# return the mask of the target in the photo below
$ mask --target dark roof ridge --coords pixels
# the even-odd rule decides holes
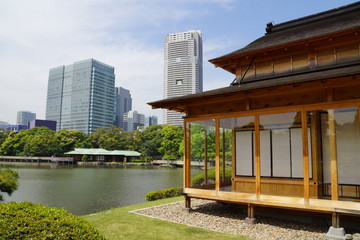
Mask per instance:
[[[277,24],[273,25],[271,24],[273,23],[268,23],[266,29],[267,34],[280,31],[294,27],[312,22],[323,20],[329,18],[346,13],[348,13],[360,9],[360,1],[354,3],[342,6],[322,12],[295,19]]]

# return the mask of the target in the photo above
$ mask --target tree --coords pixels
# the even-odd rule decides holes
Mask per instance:
[[[29,138],[24,147],[24,152],[29,156],[50,156],[55,154],[58,155],[62,152],[55,136],[55,132],[54,131],[50,131],[48,132],[44,132],[36,135],[30,138]]]
[[[0,128],[0,147],[2,144],[7,138],[10,132],[8,131],[10,130],[6,130],[2,128]]]
[[[163,154],[164,158],[167,159],[172,160],[177,159],[180,157],[179,150],[180,145],[183,140],[183,132],[181,128],[177,126],[168,125],[164,125],[161,131],[162,140],[161,143],[161,147],[158,149],[161,154]]]
[[[3,192],[7,193],[9,196],[17,189],[18,185],[18,179],[19,177],[18,172],[15,171],[10,169],[5,169],[7,170],[0,170],[0,192]],[[3,199],[3,195],[0,193],[0,201],[4,200]]]
[[[139,132],[134,136],[133,141],[135,146],[137,146],[133,149],[141,152],[142,156],[145,157],[153,158],[153,157],[161,155],[162,154],[158,151],[161,147],[162,137],[162,133],[163,125],[154,125],[147,127],[144,131],[140,132]]]
[[[89,140],[94,148],[102,148],[108,150],[115,150],[128,149],[129,145],[130,145],[131,139],[129,139],[131,135],[127,132],[124,132],[123,129],[119,128],[113,125],[110,129],[106,130],[102,128],[100,128],[96,131],[89,137]]]
[[[3,143],[0,148],[0,154],[12,156],[23,156],[28,154],[24,151],[24,149],[25,145],[34,137],[37,135],[41,135],[47,133],[53,133],[55,132],[46,127],[35,127],[35,128],[24,130],[19,131],[18,133],[14,132],[10,133],[6,140]]]
[[[87,134],[84,133],[76,130],[76,131],[64,129],[62,129],[57,132],[56,131],[55,137],[57,142],[59,146],[60,151],[59,154],[62,155],[66,152],[72,151],[76,148],[90,148],[91,144],[88,138]]]

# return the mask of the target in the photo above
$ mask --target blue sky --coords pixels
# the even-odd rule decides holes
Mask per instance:
[[[199,30],[203,33],[204,91],[227,86],[235,77],[221,69],[216,68],[207,61],[245,46],[255,39],[264,35],[266,23],[270,22],[279,23],[324,11],[355,2],[350,0],[275,0],[271,1],[259,0],[65,0],[35,0],[31,1],[11,0],[1,0],[0,7],[0,120],[15,124],[17,111],[22,110],[35,112],[38,119],[45,119],[48,71],[51,68],[90,58],[95,59],[115,67],[116,85],[130,90],[133,98],[133,109],[146,115],[157,115],[162,123],[162,110],[153,110],[145,103],[162,99],[163,83],[163,57],[164,39],[166,34],[191,30]]]

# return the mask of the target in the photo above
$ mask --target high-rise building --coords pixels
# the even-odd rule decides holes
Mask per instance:
[[[202,92],[203,88],[203,82],[202,51],[202,35],[200,31],[190,30],[192,31],[170,34],[166,35],[165,41],[164,62],[164,99],[175,97],[182,96],[194,93]],[[164,124],[178,125],[182,126],[183,122],[182,118],[183,114],[174,111],[164,110]]]
[[[35,119],[36,119],[36,113],[33,113],[29,111],[18,111],[17,114],[17,123],[15,124],[19,125],[23,125],[27,126],[29,122]]]
[[[146,116],[145,119],[145,126],[147,127],[149,126],[158,124],[158,120],[157,116]]]
[[[120,128],[125,129],[124,122],[124,113],[128,112],[132,110],[132,100],[131,96],[130,91],[121,87],[116,87],[115,90],[115,120],[114,125]]]
[[[88,59],[82,61],[76,62],[70,65],[53,68],[49,70],[48,89],[47,95],[46,116],[46,120],[53,120],[57,122],[57,130],[63,129],[78,130],[88,134],[92,133],[98,128],[109,128],[114,122],[115,115],[114,110],[115,99],[114,95],[115,81],[114,67],[105,64],[93,59]]]
[[[137,128],[145,125],[145,118],[144,114],[141,114],[136,111],[130,111],[126,113],[124,113],[124,123],[125,127],[124,130],[129,132],[137,129]]]

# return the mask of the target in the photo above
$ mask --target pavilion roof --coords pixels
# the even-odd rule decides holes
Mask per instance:
[[[100,148],[75,148],[75,150],[65,153],[67,155],[101,155],[120,156],[133,157],[137,157],[141,155],[140,153],[136,151],[124,150],[118,150],[110,151]]]

